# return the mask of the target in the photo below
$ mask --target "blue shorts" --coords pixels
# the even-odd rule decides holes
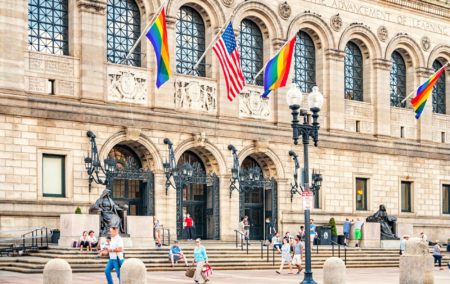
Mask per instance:
[[[350,236],[348,232],[344,232],[344,235],[345,239],[350,239]]]

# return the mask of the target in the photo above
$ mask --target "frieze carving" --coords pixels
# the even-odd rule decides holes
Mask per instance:
[[[74,59],[70,58],[65,58],[60,56],[56,56],[51,54],[46,54],[35,52],[29,52],[28,67],[29,72],[30,71],[51,74],[67,76],[68,75],[74,75],[75,63]]]
[[[290,16],[292,11],[290,5],[289,5],[286,0],[285,2],[279,4],[279,9],[278,9],[280,17],[285,20],[289,19]]]
[[[337,32],[341,30],[343,23],[342,19],[339,14],[335,14],[337,15],[333,15],[330,20],[330,24],[333,30]]]
[[[389,35],[388,32],[387,28],[384,26],[380,26],[377,31],[378,39],[379,37],[380,41],[385,42],[387,39]]]
[[[253,88],[246,87],[240,94],[239,99],[239,111],[241,117],[261,119],[269,119],[271,115],[271,110],[268,98],[261,98],[261,89]]]
[[[198,80],[190,78],[178,77],[175,83],[175,91],[174,98],[175,108],[181,110],[191,110],[205,112],[212,112],[216,111],[217,107],[216,94],[216,83],[203,80]]]
[[[233,5],[234,1],[235,0],[222,0],[222,3],[227,7],[229,7]]]
[[[429,37],[428,36],[424,36],[423,38],[422,36],[421,42],[422,48],[424,51],[428,51],[429,50],[431,46],[431,42]]]
[[[115,68],[110,66],[108,69],[108,100],[113,101],[147,105],[147,96],[148,86],[147,75],[145,71],[143,71],[125,68]]]

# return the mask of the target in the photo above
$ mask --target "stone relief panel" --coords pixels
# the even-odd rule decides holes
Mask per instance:
[[[285,20],[289,19],[289,18],[291,14],[291,8],[287,1],[284,2],[279,4],[279,8],[278,9],[280,17]]]
[[[264,120],[270,119],[272,111],[271,104],[269,98],[262,98],[261,95],[264,89],[260,88],[250,87],[245,87],[239,96],[239,109],[240,117],[249,118],[262,119],[266,119]]]
[[[379,37],[380,41],[385,42],[387,39],[389,35],[387,28],[384,26],[380,26],[377,31],[378,39]]]
[[[108,89],[108,101],[122,102],[136,104],[146,105],[148,101],[148,83],[146,70],[143,70],[126,66],[116,66],[110,65],[107,67]]]
[[[343,23],[342,19],[339,14],[335,14],[337,15],[333,15],[330,20],[330,24],[333,30],[337,32],[341,30]]]
[[[213,81],[209,81],[205,79],[196,78],[192,77],[186,77],[178,76],[175,81],[175,90],[174,97],[175,109],[180,110],[187,110],[191,111],[212,113],[216,112],[217,108],[217,84]]]
[[[345,130],[352,132],[356,132],[356,121],[359,121],[360,129],[358,130],[362,133],[366,133],[370,134],[374,133],[374,115],[373,106],[369,103],[349,100],[345,100]]]
[[[27,52],[26,57],[25,83],[28,91],[37,93],[50,94],[51,89],[54,92],[50,95],[76,96],[79,93],[79,78],[76,71],[78,68],[78,59],[66,56],[55,55],[36,52]],[[54,87],[50,87],[51,84]]]

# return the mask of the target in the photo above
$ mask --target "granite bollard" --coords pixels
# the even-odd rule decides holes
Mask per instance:
[[[71,268],[69,264],[66,260],[60,259],[53,259],[48,261],[44,267],[43,274],[43,284],[60,284],[62,283],[67,284],[72,284],[72,272]]]
[[[146,278],[146,269],[145,265],[142,261],[142,260],[135,258],[129,258],[131,259],[127,259],[121,267],[121,284],[145,284],[147,283]]]
[[[406,243],[406,250],[404,255],[400,256],[400,277],[399,284],[434,284],[434,258],[430,255],[427,242],[426,242],[419,238],[410,238]]]
[[[323,268],[323,272],[324,278],[323,283],[326,284],[345,284],[346,282],[346,268],[345,264],[343,260],[337,257],[329,257],[325,262]]]

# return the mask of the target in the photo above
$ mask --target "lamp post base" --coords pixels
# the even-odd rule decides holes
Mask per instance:
[[[314,281],[312,276],[312,272],[305,272],[304,274],[304,278],[302,282],[299,284],[316,284],[318,283]]]

